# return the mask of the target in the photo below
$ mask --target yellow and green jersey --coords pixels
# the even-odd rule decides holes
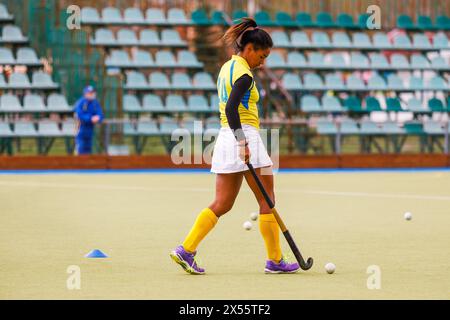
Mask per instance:
[[[225,112],[225,107],[231,92],[234,82],[243,75],[246,74],[254,79],[253,75],[246,60],[238,55],[233,55],[231,59],[224,64],[221,69],[217,81],[217,86],[219,101],[219,108],[220,112],[221,126],[225,127],[229,126]],[[259,128],[259,120],[257,103],[259,99],[259,93],[253,80],[252,84],[242,99],[238,107],[241,124],[247,124]]]

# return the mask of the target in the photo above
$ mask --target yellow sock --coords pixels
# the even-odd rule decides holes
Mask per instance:
[[[208,208],[206,208],[201,211],[189,233],[185,239],[183,243],[183,248],[189,252],[195,252],[198,245],[201,241],[215,225],[217,223],[218,219],[212,210]]]
[[[279,226],[274,216],[271,212],[270,214],[261,214],[259,217],[259,223],[260,231],[264,239],[267,251],[268,259],[278,262],[281,260],[282,255],[279,240]]]

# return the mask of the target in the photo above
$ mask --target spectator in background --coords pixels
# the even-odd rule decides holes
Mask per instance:
[[[85,154],[92,154],[92,144],[94,133],[94,124],[101,123],[104,117],[102,109],[96,97],[95,89],[91,86],[86,86],[83,91],[83,97],[76,102],[74,109],[75,115],[78,121],[78,131],[76,137],[76,151],[78,155]]]

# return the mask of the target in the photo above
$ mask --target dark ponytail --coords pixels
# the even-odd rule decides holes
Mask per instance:
[[[234,47],[237,52],[242,51],[248,43],[252,43],[256,50],[261,49],[271,48],[273,44],[271,37],[266,31],[258,27],[254,19],[246,17],[241,20],[241,22],[237,24],[230,27],[226,32],[222,38],[227,45]]]

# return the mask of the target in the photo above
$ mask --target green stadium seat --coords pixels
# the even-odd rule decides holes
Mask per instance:
[[[431,67],[432,69],[441,70],[446,70],[450,69],[449,65],[442,56],[437,56],[431,59]]]
[[[365,99],[365,107],[366,111],[371,112],[382,111],[382,109],[378,99],[372,96],[367,96]]]
[[[447,36],[445,33],[441,32],[434,34],[433,43],[433,48],[442,50],[449,49],[449,45]]]
[[[20,102],[17,96],[12,94],[6,93],[0,96],[0,110],[2,113],[9,112],[22,112],[24,111]]]
[[[220,121],[217,117],[210,117],[205,120],[205,129],[208,130],[214,130],[215,132],[221,128]]]
[[[308,58],[308,66],[314,68],[322,68],[325,66],[324,57],[322,53],[314,51],[313,51],[309,53]]]
[[[325,77],[325,86],[327,90],[341,90],[345,89],[345,86],[343,82],[342,77],[337,74],[326,74]]]
[[[440,90],[447,91],[449,90],[449,86],[442,77],[438,76],[435,76],[429,80],[427,86],[428,89],[431,90]]]
[[[187,111],[187,106],[182,96],[180,95],[174,94],[170,94],[165,98],[165,103],[167,111],[174,112],[178,112]]]
[[[215,25],[227,25],[226,19],[224,17],[224,12],[222,11],[216,10],[212,12],[211,19],[211,23]]]
[[[136,24],[143,24],[145,23],[145,19],[142,11],[138,8],[134,7],[129,7],[131,8],[126,8],[124,11],[124,23],[133,25]]]
[[[317,97],[312,95],[305,95],[301,97],[300,104],[300,108],[303,112],[308,113],[318,113],[322,112],[322,109],[319,101]]]
[[[357,24],[360,29],[368,29],[367,26],[367,21],[370,16],[370,14],[364,13],[365,14],[360,14],[358,18],[358,22]]]
[[[105,66],[110,67],[128,67],[132,65],[132,63],[129,57],[127,52],[123,50],[112,50],[110,56],[107,56],[105,60]]]
[[[355,28],[357,25],[354,23],[353,18],[351,15],[344,13],[342,13],[337,16],[336,23],[337,27],[349,29]]]
[[[142,112],[142,107],[140,103],[138,98],[134,95],[126,94],[123,97],[123,111],[126,112]]]
[[[389,90],[403,90],[405,87],[401,78],[396,74],[389,74],[387,78],[387,86]]]
[[[292,51],[288,53],[287,58],[287,66],[291,67],[292,68],[299,68],[304,67],[307,65],[306,60],[303,54],[299,52],[293,51]]]
[[[204,95],[193,94],[195,95],[189,95],[188,98],[187,107],[188,105],[188,110],[192,112],[206,112],[211,111],[211,109]]]
[[[431,19],[429,16],[421,15],[419,15],[417,19],[417,28],[423,31],[428,30],[434,30],[435,28]]]
[[[256,12],[254,18],[256,22],[259,26],[269,26],[267,27],[275,26],[276,24],[272,19],[269,14],[268,12],[264,11],[258,11],[260,12]]]
[[[135,127],[134,124],[128,122],[123,124],[123,134],[126,136],[132,136],[137,135],[137,132]]]
[[[430,113],[430,111],[427,107],[423,105],[422,101],[414,97],[409,99],[406,105],[408,111],[410,111],[414,113],[422,114],[426,113]]]
[[[444,130],[442,126],[439,122],[431,120],[430,120],[423,122],[423,131],[428,135],[442,135],[442,137],[445,133]]]
[[[14,134],[19,137],[36,137],[39,135],[38,134],[35,127],[33,123],[31,122],[21,120],[14,123]]]
[[[310,14],[306,12],[299,12],[298,14],[297,12],[296,19],[297,25],[302,28],[315,27],[316,27],[316,24],[314,23]]]
[[[156,31],[151,29],[144,29],[140,31],[139,40],[139,45],[144,46],[161,46],[161,42]]]
[[[28,38],[24,36],[23,36],[22,32],[20,28],[14,25],[7,25],[3,27],[1,41],[11,43],[20,43],[27,42]]]
[[[9,21],[13,19],[13,16],[9,13],[7,8],[4,4],[0,4],[0,20],[5,21]]]
[[[337,113],[344,112],[344,110],[338,98],[334,96],[324,95],[322,98],[322,109],[326,112]]]
[[[412,120],[414,121],[406,121],[404,124],[404,130],[406,134],[411,135],[422,135],[424,134],[423,125],[420,121],[416,121]]]
[[[309,73],[304,76],[304,88],[311,90],[320,90],[324,89],[324,85],[321,78],[317,74],[313,73]]]
[[[412,42],[412,46],[415,48],[420,49],[430,49],[432,48],[432,44],[430,42],[428,38],[425,34],[418,33],[414,33],[416,34],[413,34]]]
[[[318,27],[325,28],[332,28],[336,26],[331,15],[327,12],[319,12],[316,16],[316,23]]]
[[[401,49],[410,49],[412,48],[412,44],[408,36],[404,34],[400,34],[394,38],[393,43],[394,48]]]
[[[142,50],[138,50],[134,51],[134,56],[132,61],[132,65],[135,67],[150,67],[155,66],[155,64],[152,56],[148,51]]]
[[[431,98],[428,102],[428,108],[433,112],[445,112],[446,110],[446,109],[443,103],[440,99],[436,98]]]
[[[382,128],[378,126],[375,122],[368,120],[364,120],[366,121],[362,121],[360,125],[360,134],[363,135],[383,135],[384,132],[383,132]]]
[[[111,30],[103,28],[100,28],[95,31],[95,36],[94,38],[90,40],[91,44],[96,45],[116,45],[117,43],[115,38]]]
[[[15,59],[11,50],[12,49],[1,47],[0,50],[0,65],[16,64],[15,63]]]
[[[352,47],[352,44],[349,37],[347,33],[339,31],[332,33],[332,42],[334,47],[339,48],[348,48]]]
[[[41,63],[37,56],[36,52],[33,48],[21,47],[23,48],[18,48],[17,53],[17,58],[16,62],[19,64],[30,65],[40,65]]]
[[[24,89],[31,88],[31,85],[29,80],[26,74],[22,73],[14,72],[10,75],[9,80],[8,87],[12,89]]]
[[[280,11],[276,13],[275,19],[275,23],[280,26],[285,27],[296,27],[297,25],[297,24],[293,19],[289,13]]]
[[[410,30],[415,29],[415,27],[412,19],[410,16],[403,14],[402,14],[397,17],[397,19],[396,24],[398,28],[403,29]]]
[[[372,46],[373,46],[369,37],[368,34],[360,32],[354,32],[352,36],[352,44],[354,48],[372,48]]]
[[[47,110],[53,112],[67,112],[72,111],[72,109],[69,105],[65,96],[61,94],[57,93],[51,93],[47,98]]]
[[[423,82],[423,78],[414,76],[411,76],[409,80],[408,88],[414,90],[423,90],[424,88]]]
[[[53,81],[50,75],[42,71],[34,71],[32,75],[32,86],[33,88],[46,89],[55,89],[59,87],[59,85]]]
[[[355,69],[357,69],[368,68],[370,65],[369,59],[363,54],[359,52],[351,52],[350,57],[350,66]]]
[[[160,96],[155,94],[145,94],[143,98],[142,110],[145,112],[162,112],[166,110]]]
[[[359,135],[360,131],[356,122],[352,119],[343,119],[340,125],[340,130],[339,130],[341,135]]]
[[[14,135],[13,131],[12,131],[10,126],[9,123],[5,122],[0,122],[0,137],[4,137],[2,138],[9,137],[13,137]]]
[[[291,35],[291,45],[297,48],[311,47],[311,43],[306,33],[302,31],[293,31]]]
[[[321,135],[336,135],[337,133],[337,128],[334,122],[331,121],[327,119],[321,119],[318,119],[316,123],[317,127],[316,128],[317,132]]]
[[[158,67],[167,68],[172,68],[177,66],[177,63],[173,54],[171,51],[164,50],[160,50],[156,52],[155,57],[155,63]]]
[[[81,22],[84,24],[96,24],[101,22],[101,20],[98,12],[96,8],[88,7],[85,7],[81,8]]]
[[[132,89],[145,89],[149,87],[148,83],[143,73],[134,71],[132,71],[127,74],[125,88]]]
[[[219,98],[217,94],[212,94],[210,100],[210,107],[212,111],[219,111]]]
[[[158,71],[151,73],[149,76],[149,87],[153,89],[170,89],[171,85],[167,76],[167,75],[159,71]]]
[[[166,135],[171,135],[173,131],[179,128],[179,127],[176,121],[172,118],[163,118],[160,124],[160,133]]]
[[[347,89],[352,90],[357,90],[355,91],[361,90],[365,90],[366,88],[366,87],[363,81],[358,77],[354,75],[350,75],[347,79],[346,81],[346,85]]]
[[[119,9],[114,7],[106,7],[102,9],[102,22],[106,24],[120,24],[124,22]]]
[[[25,94],[23,102],[24,112],[43,112],[47,111],[47,110],[42,97],[40,95],[34,94]]]
[[[270,68],[286,68],[286,64],[281,54],[277,52],[272,52],[268,57],[266,60],[265,64]]]
[[[163,29],[161,33],[161,44],[167,46],[185,46],[187,45],[185,41],[181,39],[180,35],[177,30],[169,29]]]
[[[139,42],[135,32],[133,30],[127,29],[120,29],[117,33],[117,44],[124,46],[135,46],[139,44]]]
[[[390,121],[386,121],[386,122],[381,123],[381,130],[383,134],[388,135],[401,135],[405,133],[403,129],[395,122]]]
[[[59,137],[63,136],[61,131],[58,126],[57,122],[49,120],[42,120],[38,122],[37,127],[38,127],[37,132],[38,136],[45,137]]]
[[[206,26],[211,25],[211,21],[210,21],[206,12],[204,9],[199,9],[192,11],[191,16],[192,22],[196,25],[202,26]]]
[[[325,59],[325,65],[334,69],[337,69],[344,68],[348,67],[343,55],[340,53],[331,53],[330,55],[329,53]]]
[[[182,50],[178,52],[177,57],[178,66],[180,67],[184,67],[195,68],[203,67],[203,63],[199,62],[195,54],[187,50]]]
[[[427,69],[430,67],[430,63],[429,62],[425,56],[419,53],[416,53],[411,55],[411,68],[414,69]]]
[[[171,78],[172,82],[172,88],[178,90],[186,90],[193,89],[193,86],[189,77],[186,73],[182,72],[177,72],[172,74]]]
[[[199,72],[193,75],[193,85],[195,89],[207,90],[211,90],[216,89],[216,85],[212,79],[211,75],[205,72]]]
[[[232,14],[232,19],[234,23],[239,23],[241,18],[248,17],[248,13],[246,11],[240,10],[234,10]]]
[[[383,78],[376,74],[374,74],[368,81],[367,88],[370,90],[386,90],[387,86],[385,81]]]
[[[398,112],[403,111],[403,108],[401,106],[400,100],[397,98],[388,97],[387,99],[386,97],[386,111]]]
[[[373,36],[373,47],[374,47],[378,49],[387,49],[392,48],[392,45],[389,40],[386,34],[387,33],[380,32],[376,32]]]
[[[271,33],[271,35],[274,45],[274,47],[287,48],[291,47],[291,44],[287,35],[286,32],[282,31],[275,31]]]
[[[409,69],[410,67],[410,65],[407,59],[403,54],[399,53],[394,53],[395,54],[392,54],[390,60],[391,58],[390,64],[393,68],[400,69]]]
[[[167,12],[167,21],[169,24],[176,25],[189,25],[191,22],[186,16],[184,11],[182,9],[178,8],[170,8]]]
[[[353,112],[358,112],[356,113],[364,112],[361,102],[359,98],[355,96],[350,96],[345,99],[344,100],[344,105],[347,110]]]
[[[329,38],[327,34],[328,33],[326,33],[322,31],[314,31],[312,35],[312,44],[319,48],[329,48],[332,46]]]
[[[136,132],[138,135],[149,136],[155,136],[160,134],[157,124],[154,120],[139,120],[136,127]]]
[[[436,17],[436,21],[435,25],[437,29],[441,30],[446,31],[450,30],[450,18],[444,15],[441,15]]]
[[[63,136],[68,136],[70,137],[75,136],[75,135],[77,131],[77,127],[75,122],[74,119],[67,119],[63,121],[62,124],[61,132]]]
[[[286,90],[299,90],[302,88],[302,84],[300,78],[297,74],[287,72],[283,74],[281,82],[282,82],[283,86]]]
[[[166,18],[162,10],[157,8],[150,8],[146,10],[146,21],[148,24],[155,25],[164,25],[168,23]]]

